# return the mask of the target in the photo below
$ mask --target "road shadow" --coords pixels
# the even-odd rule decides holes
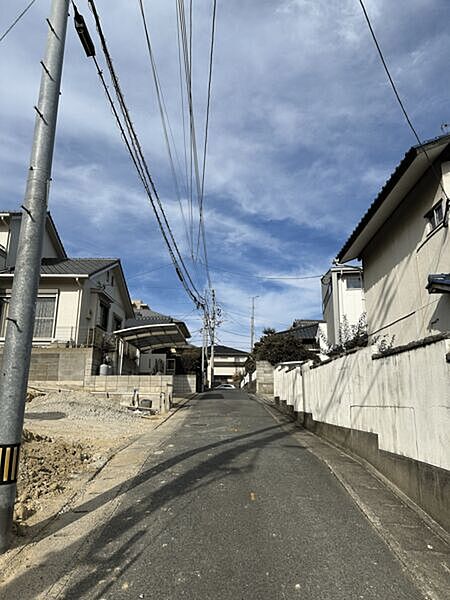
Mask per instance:
[[[185,451],[152,466],[144,465],[140,472],[129,480],[77,506],[75,510],[48,520],[35,528],[39,530],[33,540],[33,544],[58,532],[117,497],[129,493],[167,471],[200,454],[232,445],[196,464],[183,473],[176,476],[149,495],[145,501],[121,508],[104,524],[100,525],[83,538],[68,545],[64,550],[47,554],[44,565],[31,566],[25,571],[1,587],[1,597],[5,600],[16,598],[19,590],[21,600],[32,600],[58,581],[58,569],[46,569],[43,577],[45,564],[73,564],[73,557],[78,555],[84,543],[89,543],[90,549],[77,566],[90,572],[72,583],[64,593],[64,598],[97,597],[89,594],[113,565],[118,576],[139,558],[140,553],[135,546],[145,533],[144,529],[125,542],[119,544],[115,551],[104,553],[105,547],[119,541],[132,528],[142,526],[143,513],[147,516],[161,509],[176,498],[180,498],[226,477],[239,476],[254,469],[257,456],[262,448],[290,434],[282,423],[234,436]],[[231,464],[237,457],[252,450],[256,451],[253,457],[244,467],[236,467]],[[48,580],[54,570],[55,581]],[[102,594],[106,591],[103,587]]]

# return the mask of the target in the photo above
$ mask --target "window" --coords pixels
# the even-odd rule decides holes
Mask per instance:
[[[56,297],[38,297],[37,299],[33,338],[52,338],[53,334],[56,302]],[[0,300],[0,337],[4,337],[6,332],[7,318],[9,310],[10,298]]]
[[[359,275],[348,275],[346,278],[346,285],[347,289],[361,289],[362,287],[362,283],[361,276]]]
[[[108,326],[109,309],[108,305],[100,301],[99,310],[99,314],[98,325],[105,330],[107,330]]]
[[[56,297],[42,297],[37,299],[35,320],[33,336],[35,338],[51,338],[53,335],[53,329],[56,301]]]
[[[116,331],[122,329],[122,319],[118,316],[115,313],[113,316],[113,331]]]
[[[435,204],[431,210],[424,216],[428,221],[430,228],[430,232],[436,228],[443,222],[444,218],[444,205],[443,200],[441,200]]]

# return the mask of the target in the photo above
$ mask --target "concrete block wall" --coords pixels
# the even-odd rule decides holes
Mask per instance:
[[[271,395],[273,395],[274,389],[274,367],[267,361],[256,361],[256,393]]]
[[[56,347],[39,348],[33,347],[31,357],[29,379],[33,381],[52,381],[83,380],[86,376],[90,376],[93,369],[97,368],[97,363],[100,364],[101,357],[101,353],[98,349],[92,348],[67,348],[54,346]],[[0,365],[2,360],[2,352],[0,349]]]
[[[173,397],[182,397],[190,395],[192,393],[196,392],[196,386],[197,378],[195,374],[187,374],[181,375],[173,375]]]

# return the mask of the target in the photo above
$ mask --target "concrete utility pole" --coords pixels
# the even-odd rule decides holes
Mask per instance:
[[[20,447],[22,434],[26,393],[31,352],[44,232],[47,215],[47,201],[51,172],[66,32],[69,6],[69,0],[52,0],[52,5],[45,57],[41,64],[43,68],[38,103],[35,109],[37,114],[23,210],[19,242],[3,354],[3,362],[0,374],[0,554],[8,548],[15,499]]]
[[[251,339],[250,348],[250,352],[254,351],[253,350],[254,343],[255,323],[255,299],[260,297],[258,296],[253,296],[252,299],[252,310],[251,314],[250,335]]]
[[[202,344],[201,367],[201,392],[203,392],[205,387],[205,354],[207,345],[206,342],[207,338],[206,337],[206,329],[207,325],[206,314],[205,312],[203,316],[202,339]]]
[[[212,290],[212,304],[211,327],[210,335],[211,339],[210,364],[209,375],[210,379],[209,380],[209,387],[212,388],[214,384],[214,357],[215,337],[216,315],[216,307],[215,290]]]

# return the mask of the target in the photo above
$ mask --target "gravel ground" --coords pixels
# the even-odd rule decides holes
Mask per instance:
[[[81,391],[68,391],[41,393],[33,390],[28,393],[25,417],[25,426],[22,445],[15,511],[16,531],[25,536],[27,527],[38,523],[44,513],[48,515],[51,506],[59,504],[72,495],[77,482],[85,474],[97,470],[114,450],[154,427],[162,417],[149,417],[129,410],[111,401]]]

